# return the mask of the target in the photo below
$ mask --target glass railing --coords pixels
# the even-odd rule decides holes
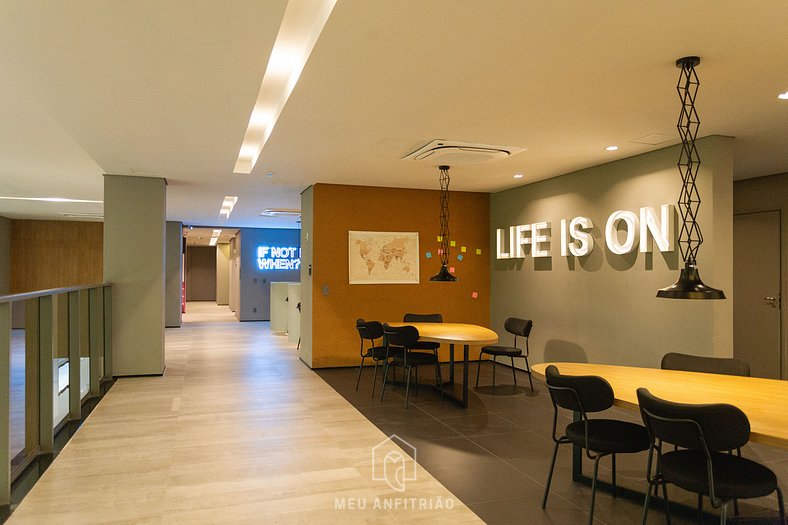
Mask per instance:
[[[99,284],[0,296],[0,505],[9,505],[11,484],[38,455],[53,453],[54,435],[65,423],[82,418],[82,401],[100,394],[101,383],[112,378],[111,355],[111,284]]]

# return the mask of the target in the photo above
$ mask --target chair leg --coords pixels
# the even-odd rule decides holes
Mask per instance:
[[[591,501],[590,505],[588,525],[593,525],[593,518],[595,502],[595,498],[597,483],[598,473],[598,469],[599,461],[602,455],[597,455],[595,459],[593,472]]]
[[[376,379],[377,371],[379,366],[380,360],[375,360],[374,373],[373,373],[372,394],[372,398],[374,398],[376,385]]]
[[[517,384],[516,375],[516,371],[514,363],[513,356],[510,356],[511,362],[512,371],[514,383],[515,387]]]
[[[532,381],[532,377],[530,368],[527,356],[523,356],[525,360],[526,366],[526,372],[528,375],[530,387],[532,394],[534,390]]]
[[[419,368],[417,367],[415,367],[415,380],[414,391],[414,395],[418,395],[419,387],[418,372]]]
[[[671,521],[670,508],[667,489],[667,483],[663,480],[661,484],[662,485],[663,495],[665,505],[665,509],[667,525],[671,525]]]
[[[493,363],[493,375],[492,384],[494,388],[495,386],[495,374],[496,370],[497,358],[496,356],[493,356],[492,365]]]
[[[382,388],[381,397],[380,401],[382,402],[384,397],[387,380],[388,371],[389,367],[390,366],[388,361],[387,360],[384,369],[384,375]]]
[[[734,514],[737,518],[739,516],[739,512],[738,499],[733,499],[734,513]]]
[[[361,365],[360,363],[357,379],[357,383],[355,389],[357,391],[359,387],[361,375],[363,368],[364,361],[366,356],[362,356],[361,361]]]
[[[720,525],[725,525],[727,520],[727,513],[728,501],[727,501],[722,504],[722,505],[720,509]]]
[[[551,465],[548,476],[547,480],[542,504],[542,508],[545,509],[550,487],[556,459],[558,450],[558,447],[560,443],[556,441],[553,453]]]
[[[480,352],[478,361],[477,362],[477,373],[476,384],[476,388],[478,388],[479,384],[480,370],[481,364],[482,352]]]
[[[614,498],[617,497],[616,470],[616,455],[614,452],[612,455],[612,495]]]
[[[779,509],[778,508],[780,519],[780,524],[785,523],[785,517],[784,504],[783,495],[781,490],[778,485],[776,489]]]
[[[406,393],[405,400],[406,404],[405,408],[407,409],[408,408],[409,398],[409,394],[410,382],[412,371],[412,367],[408,366],[404,366],[403,373],[405,373],[405,369],[407,369],[406,388]]]
[[[703,495],[700,493],[698,493],[697,500],[697,514],[698,524],[701,525],[703,521]]]
[[[646,478],[649,484],[645,494],[644,506],[643,508],[641,525],[646,525],[649,508],[650,504],[651,492],[651,481],[649,478],[649,473],[647,473]]]
[[[443,402],[444,398],[444,392],[442,380],[442,374],[441,370],[440,363],[436,361],[436,363],[437,383],[441,393],[441,399]]]

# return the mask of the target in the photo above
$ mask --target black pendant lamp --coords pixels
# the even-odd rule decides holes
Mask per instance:
[[[677,125],[682,144],[678,167],[682,180],[682,186],[678,204],[682,224],[678,240],[682,258],[685,264],[677,281],[671,286],[658,290],[656,297],[674,299],[726,299],[723,291],[705,285],[700,278],[696,263],[698,250],[703,241],[703,237],[697,221],[701,201],[696,184],[696,180],[701,162],[695,144],[700,123],[695,106],[695,100],[700,82],[694,68],[700,64],[700,58],[695,55],[678,59],[676,64],[681,70],[677,88],[682,105]]]
[[[445,282],[457,282],[459,278],[451,274],[448,267],[449,249],[449,192],[448,190],[450,179],[448,172],[449,166],[444,165],[439,167],[440,173],[440,242],[441,248],[440,253],[441,267],[438,273],[430,278],[430,281]]]

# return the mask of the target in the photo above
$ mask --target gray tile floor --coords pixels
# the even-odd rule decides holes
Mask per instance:
[[[357,368],[323,369],[318,374],[386,434],[396,434],[416,447],[417,461],[483,519],[489,524],[570,524],[587,522],[591,488],[571,480],[571,450],[567,445],[560,448],[546,510],[542,510],[541,503],[553,447],[551,437],[553,410],[548,391],[542,382],[534,380],[536,395],[529,392],[527,375],[518,371],[518,386],[513,386],[510,371],[499,367],[497,378],[499,386],[491,388],[491,366],[486,365],[482,367],[480,387],[471,389],[469,407],[464,409],[449,401],[442,402],[436,389],[423,385],[415,396],[411,394],[411,406],[406,410],[404,404],[404,386],[387,387],[384,402],[380,401],[380,383],[376,387],[375,399],[371,397],[372,368],[364,368],[359,389],[355,390]],[[599,491],[596,501],[595,519],[598,524],[640,524],[643,501],[634,501]],[[619,485],[643,492],[647,486],[644,478],[647,454],[619,455],[617,469]],[[788,451],[751,443],[743,452],[745,456],[765,463],[776,472],[784,490],[788,489]],[[741,516],[730,523],[778,523],[775,496],[740,503]],[[694,506],[695,496],[669,486],[670,499]],[[611,416],[638,422],[639,414],[613,407]],[[663,507],[650,509],[648,523],[666,523]],[[694,514],[679,514],[673,508],[673,524],[696,523]],[[610,480],[609,460],[600,463],[600,480]],[[570,413],[560,415],[559,426],[569,422]],[[475,380],[476,366],[475,362],[471,366],[472,385]],[[590,462],[584,460],[584,472],[590,472]],[[448,365],[444,365],[443,378],[447,377]],[[719,521],[710,516],[705,521],[714,523]],[[461,377],[459,365],[455,373]]]

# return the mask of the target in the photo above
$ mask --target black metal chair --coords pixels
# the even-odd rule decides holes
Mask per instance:
[[[520,319],[511,317],[506,320],[504,324],[505,330],[514,335],[514,341],[513,346],[494,345],[481,347],[477,369],[476,387],[478,388],[482,355],[487,354],[492,356],[493,376],[493,386],[495,386],[495,380],[496,360],[498,356],[508,356],[511,360],[512,372],[515,386],[517,385],[516,376],[516,370],[514,364],[514,357],[521,357],[525,359],[526,372],[528,375],[531,391],[533,392],[533,386],[530,367],[528,361],[529,349],[528,345],[529,337],[533,324],[531,320]],[[522,349],[517,347],[517,336],[525,338],[525,354]]]
[[[667,521],[670,525],[670,514],[666,483],[671,483],[688,491],[698,493],[698,515],[702,518],[703,496],[708,496],[714,508],[720,508],[720,524],[726,523],[728,503],[732,500],[766,496],[776,491],[778,500],[780,523],[784,523],[784,507],[783,496],[773,471],[757,462],[741,457],[741,447],[749,441],[750,425],[747,416],[737,407],[727,404],[686,404],[670,402],[652,395],[646,388],[638,388],[637,393],[640,411],[651,440],[646,476],[651,488],[662,486],[666,507]],[[646,523],[651,493],[651,489],[646,493],[642,522]],[[662,453],[662,443],[677,445],[680,449]],[[655,451],[657,456],[655,472],[652,477],[653,460]]]
[[[443,321],[441,313],[429,314],[422,314],[406,313],[403,318],[403,322],[408,323],[442,323]],[[436,342],[417,341],[412,349],[417,350],[430,350],[437,354],[440,344]]]
[[[436,384],[441,390],[441,398],[443,394],[441,374],[437,353],[419,352],[413,350],[419,337],[418,330],[412,326],[392,327],[385,323],[383,327],[387,348],[387,353],[381,397],[382,402],[387,382],[389,366],[402,366],[406,377],[406,388],[405,401],[407,410],[409,402],[409,395],[412,370],[425,365],[434,365]],[[418,381],[418,374],[415,379]]]
[[[360,350],[361,360],[357,379],[356,390],[358,389],[365,359],[370,357],[375,362],[372,386],[372,396],[374,397],[376,382],[377,369],[380,362],[386,360],[386,355],[387,349],[383,340],[384,333],[382,323],[375,321],[368,322],[363,319],[357,319],[356,324],[356,328],[359,334],[361,342]],[[369,346],[365,349],[365,342],[369,342]],[[382,344],[375,344],[379,338]]]
[[[661,369],[709,373],[750,377],[750,368],[748,363],[742,359],[734,358],[720,358],[700,356],[672,352],[664,355],[661,362]]]
[[[559,445],[564,444],[572,444],[585,450],[588,458],[594,461],[591,498],[588,524],[592,523],[593,519],[599,462],[601,458],[608,455],[612,455],[612,484],[614,497],[616,493],[616,453],[635,453],[647,450],[649,446],[649,438],[646,429],[638,424],[612,419],[589,419],[588,413],[602,411],[612,407],[614,400],[613,390],[606,380],[597,376],[562,376],[554,365],[550,365],[545,370],[546,382],[554,407],[553,430],[553,439],[555,446],[542,504],[543,510],[546,505]],[[567,425],[564,435],[559,438],[555,437],[559,407],[579,413],[582,418]]]

